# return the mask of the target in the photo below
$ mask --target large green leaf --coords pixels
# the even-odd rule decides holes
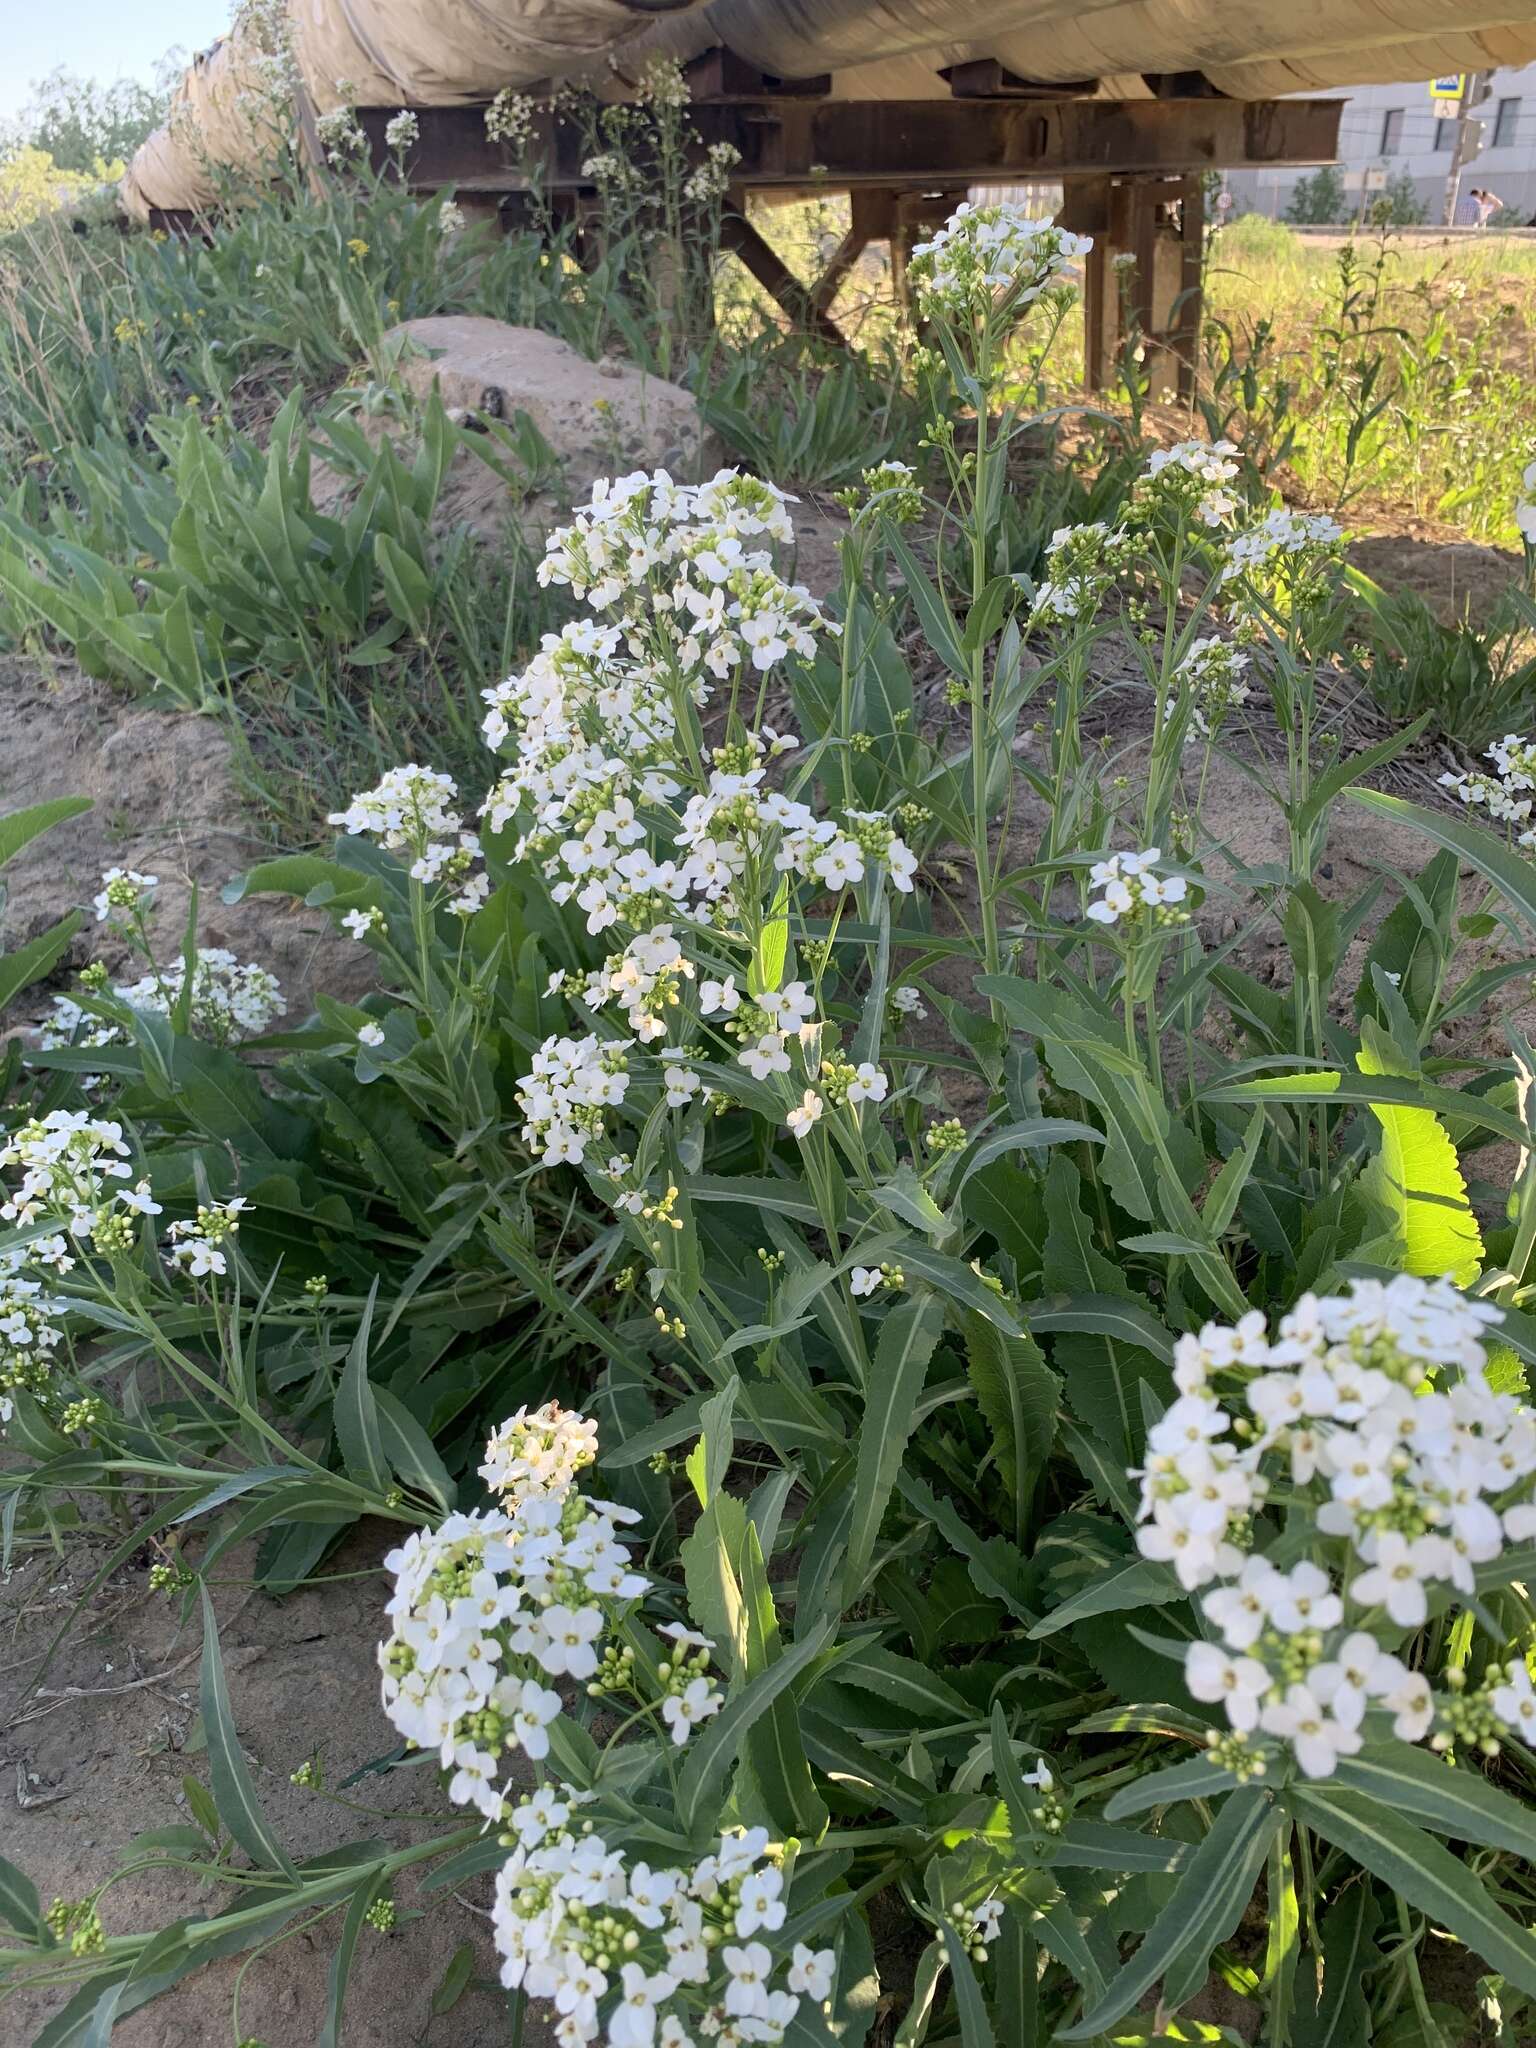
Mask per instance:
[[[903,1302],[886,1317],[871,1366],[858,1442],[853,1501],[843,1585],[843,1605],[848,1605],[861,1596],[882,1519],[899,1476],[930,1361],[943,1325],[944,1305],[936,1296],[926,1294]]]
[[[1395,1741],[1370,1746],[1355,1756],[1340,1758],[1332,1784],[1370,1797],[1437,1834],[1485,1847],[1505,1850],[1528,1861],[1536,1844],[1536,1823],[1529,1808],[1486,1779],[1471,1761],[1454,1765],[1424,1749]]]
[[[1318,1986],[1314,1965],[1299,1972],[1300,1990],[1291,2048],[1364,2048],[1371,2036],[1370,2015],[1362,1980],[1375,1958],[1372,1936],[1381,1917],[1369,1882],[1349,1884],[1321,1917],[1322,1981]]]
[[[816,1839],[827,1826],[828,1813],[812,1779],[794,1700],[782,1694],[747,1728],[744,1749],[778,1835]],[[742,1551],[742,1594],[746,1625],[746,1675],[749,1683],[772,1669],[783,1656],[778,1622],[756,1528],[747,1524]]]
[[[996,1468],[1013,1505],[1015,1540],[1024,1541],[1031,1497],[1054,1441],[1061,1384],[1046,1362],[1031,1336],[1007,1337],[979,1313],[966,1316],[965,1335],[969,1379],[992,1435]]]
[[[0,959],[0,1013],[23,990],[44,977],[64,954],[82,921],[82,914],[75,910],[49,929]]]
[[[1371,1106],[1382,1130],[1381,1152],[1370,1173],[1373,1191],[1393,1215],[1403,1247],[1402,1266],[1407,1273],[1427,1277],[1449,1276],[1462,1286],[1470,1285],[1481,1271],[1485,1255],[1481,1235],[1469,1201],[1453,1144],[1433,1111],[1397,1103],[1373,1102]],[[1361,1072],[1369,1077],[1392,1073],[1412,1078],[1407,1064],[1368,1017],[1363,1020],[1365,1040],[1356,1058]]]
[[[1472,1952],[1528,1995],[1536,1996],[1536,1936],[1503,1911],[1462,1860],[1421,1829],[1372,1796],[1328,1784],[1294,1785],[1283,1795],[1291,1812],[1462,1941]]]
[[[827,1647],[835,1632],[835,1620],[830,1618],[818,1624],[736,1695],[690,1743],[678,1791],[679,1820],[692,1837],[702,1838],[714,1828],[722,1805],[726,1781],[747,1733]]]

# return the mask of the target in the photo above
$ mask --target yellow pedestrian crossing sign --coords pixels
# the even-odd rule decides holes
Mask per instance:
[[[1466,73],[1433,79],[1429,85],[1429,94],[1432,100],[1441,101],[1453,101],[1462,99],[1465,91]]]

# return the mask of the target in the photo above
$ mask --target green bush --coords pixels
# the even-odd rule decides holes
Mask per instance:
[[[1285,220],[1297,224],[1330,224],[1340,220],[1346,209],[1347,197],[1342,176],[1335,166],[1325,165],[1315,172],[1297,180],[1287,203]]]

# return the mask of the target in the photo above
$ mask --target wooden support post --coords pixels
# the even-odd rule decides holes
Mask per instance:
[[[1093,235],[1095,245],[1087,261],[1084,292],[1085,381],[1091,389],[1104,389],[1114,381],[1121,354],[1132,327],[1144,346],[1143,367],[1153,399],[1175,392],[1186,403],[1194,394],[1202,313],[1201,282],[1204,210],[1202,181],[1198,174],[1183,177],[1069,178],[1060,222],[1071,231]]]
[[[724,214],[721,224],[721,245],[736,256],[793,320],[810,328],[819,338],[835,347],[846,347],[846,339],[825,309],[816,305],[813,291],[800,281],[756,228],[742,213],[733,211]]]

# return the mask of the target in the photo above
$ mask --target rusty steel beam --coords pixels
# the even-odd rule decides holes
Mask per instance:
[[[731,177],[741,189],[812,185],[836,189],[868,183],[905,188],[1079,175],[1176,174],[1211,167],[1321,163],[1334,160],[1342,101],[1318,99],[1250,102],[1212,98],[1133,101],[985,99],[888,102],[766,98],[692,103],[689,116],[704,145],[729,142],[742,156]],[[407,180],[429,188],[451,183],[472,190],[518,190],[523,185],[508,151],[486,137],[483,106],[416,109],[421,138],[404,159]],[[541,161],[546,187],[581,188],[584,146],[579,128],[541,108],[528,146]],[[390,163],[382,131],[396,109],[376,108],[358,112],[377,168]]]

